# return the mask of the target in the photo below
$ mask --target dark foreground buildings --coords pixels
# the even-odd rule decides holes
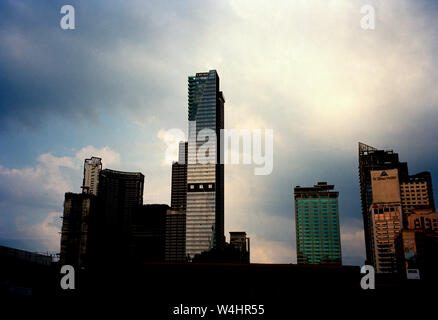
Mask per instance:
[[[132,216],[135,209],[142,205],[143,199],[144,176],[140,173],[123,172],[107,169],[101,170],[101,158],[85,159],[83,194],[65,193],[63,222],[61,240],[61,248],[60,259],[61,263],[81,267],[87,267],[93,264],[101,264],[127,261],[130,256]],[[96,196],[93,190],[97,190]]]

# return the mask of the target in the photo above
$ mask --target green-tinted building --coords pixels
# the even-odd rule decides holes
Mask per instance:
[[[333,190],[335,186],[329,185],[325,182],[318,182],[318,184],[312,187],[302,187],[298,186],[294,188],[296,229],[297,257],[298,264],[342,264],[339,221],[338,192]]]

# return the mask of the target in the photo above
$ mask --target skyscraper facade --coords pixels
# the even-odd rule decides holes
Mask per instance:
[[[221,151],[221,131],[224,127],[224,97],[219,87],[219,77],[215,69],[208,72],[200,73],[188,77],[188,109],[189,131],[187,177],[187,206],[186,243],[186,252],[192,259],[195,255],[214,247],[223,249],[225,241],[224,234],[224,170]],[[214,160],[209,162],[201,161],[198,156],[203,150],[204,145],[207,141],[201,134],[207,130],[216,135],[215,141],[208,140],[211,148],[204,154],[209,158]]]
[[[339,194],[337,191],[333,191],[334,185],[329,185],[325,182],[318,182],[318,184],[312,187],[302,187],[298,186],[294,188],[295,206],[296,235],[297,251],[297,262],[300,264],[342,264],[339,218],[338,198]]]
[[[371,183],[371,176],[370,171],[375,170],[398,169],[398,176],[400,180],[405,180],[408,175],[408,170],[407,163],[399,161],[399,156],[391,150],[380,150],[362,143],[359,143],[359,174],[362,212],[363,218],[367,264],[374,265],[373,233],[372,229],[373,227],[372,216],[370,213],[370,208],[373,202],[373,197]]]
[[[84,175],[82,189],[83,193],[87,193],[97,195],[98,186],[99,178],[99,174],[102,169],[102,165],[101,158],[96,157],[92,157],[89,159],[85,159],[84,164]]]

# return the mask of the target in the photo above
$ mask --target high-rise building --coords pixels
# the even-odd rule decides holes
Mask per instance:
[[[373,197],[371,185],[371,177],[370,172],[373,170],[397,169],[399,178],[400,180],[404,181],[408,175],[408,167],[406,162],[400,162],[398,154],[393,152],[392,150],[380,150],[362,143],[359,143],[359,173],[360,187],[362,210],[364,229],[366,253],[366,264],[374,265],[373,235],[372,228],[372,217],[370,209],[373,202]]]
[[[176,210],[186,211],[187,201],[187,142],[181,142],[179,146],[179,161],[172,164],[172,172],[171,195],[171,207]]]
[[[338,198],[339,194],[337,191],[333,191],[334,185],[329,185],[325,182],[318,182],[318,184],[312,187],[302,187],[298,186],[294,188],[295,208],[296,233],[297,253],[297,260],[298,264],[342,264],[339,218]]]
[[[186,238],[186,212],[182,210],[175,210],[172,208],[167,210],[166,214],[165,237],[165,261],[172,262],[185,262],[186,260],[185,244]]]
[[[373,265],[378,273],[393,273],[397,271],[395,252],[395,240],[402,227],[402,210],[400,192],[400,185],[398,171],[397,169],[389,169],[387,170],[374,170],[370,171],[372,196],[372,203],[369,214],[371,218],[371,230],[372,242],[371,247],[373,251]]]
[[[84,194],[66,193],[65,195],[63,219],[61,234],[61,240],[60,263],[63,265],[71,265],[81,267],[86,267],[88,264],[88,242],[89,220],[96,212],[96,197],[92,194]]]
[[[98,197],[98,212],[90,222],[90,229],[94,229],[90,236],[90,246],[92,243],[92,257],[101,262],[111,261],[111,263],[121,262],[128,257],[130,252],[129,248],[131,240],[132,213],[135,208],[142,205],[143,201],[144,175],[138,172],[124,172],[107,169],[103,169],[99,174]]]
[[[224,97],[219,88],[219,77],[215,69],[207,72],[188,77],[188,109],[189,131],[187,177],[187,206],[186,243],[186,254],[192,258],[196,255],[213,247],[223,250],[225,241],[224,232],[224,169],[221,151],[221,131],[224,127]],[[215,139],[208,139],[209,149],[205,153],[206,138],[198,133],[215,133]],[[201,152],[209,161],[201,160],[199,156]]]
[[[102,165],[101,158],[96,157],[92,157],[89,159],[85,159],[84,164],[84,175],[83,179],[82,192],[92,194],[97,195],[98,186],[99,178],[99,174],[102,169]]]

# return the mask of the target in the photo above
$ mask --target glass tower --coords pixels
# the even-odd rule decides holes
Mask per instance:
[[[298,186],[294,188],[295,206],[297,255],[298,264],[342,264],[340,234],[338,204],[338,191],[329,191],[335,188],[333,185],[329,185],[325,182],[319,182],[313,187],[302,187]]]
[[[197,254],[215,247],[222,249],[225,241],[224,236],[224,168],[221,159],[221,151],[219,147],[222,141],[220,132],[224,127],[224,98],[222,93],[219,89],[219,78],[215,69],[208,72],[200,73],[188,77],[188,109],[189,131],[187,177],[187,206],[186,211],[187,215],[186,234],[186,254],[192,258]],[[208,150],[209,159],[214,159],[206,164],[198,155],[205,146],[207,141],[214,146]],[[215,139],[210,140],[203,137],[201,133],[206,132],[214,133]]]

